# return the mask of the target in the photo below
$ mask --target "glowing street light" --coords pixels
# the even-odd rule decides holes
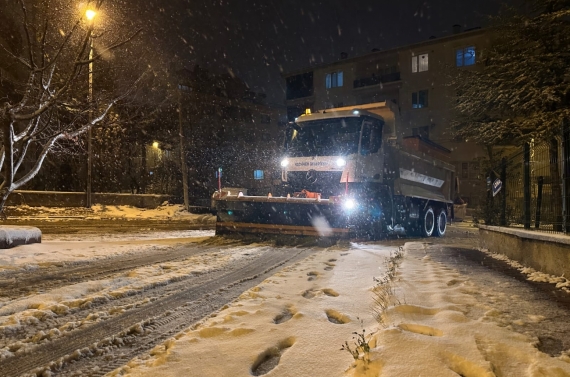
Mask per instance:
[[[91,21],[93,20],[97,13],[96,11],[89,9],[87,11],[86,9],[85,15],[88,20]]]

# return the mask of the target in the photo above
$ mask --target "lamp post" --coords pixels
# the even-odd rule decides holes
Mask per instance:
[[[87,139],[87,174],[86,197],[86,207],[91,209],[92,203],[92,127],[90,126],[88,130]],[[93,113],[92,105],[93,99],[93,37],[91,34],[90,41],[89,63],[88,78],[89,83],[88,88],[89,114],[89,123],[92,123]],[[88,9],[84,15],[91,24],[97,13],[94,10]]]

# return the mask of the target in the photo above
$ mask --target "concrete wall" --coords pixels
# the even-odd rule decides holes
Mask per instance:
[[[483,247],[493,252],[505,255],[511,259],[515,260],[525,266],[531,267],[538,271],[557,276],[570,276],[570,237],[563,235],[539,233],[520,229],[497,227],[480,225],[479,230],[481,243]]]
[[[85,206],[86,198],[86,194],[82,192],[73,192],[33,191],[17,190],[8,198],[7,206],[27,205],[33,207],[43,206],[48,207],[81,207]],[[164,202],[172,198],[167,195],[137,194],[101,193],[93,193],[92,200],[93,204],[112,205],[128,205],[140,208],[156,208]]]

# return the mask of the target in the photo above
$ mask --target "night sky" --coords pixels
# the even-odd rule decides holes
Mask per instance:
[[[151,29],[165,53],[174,54],[188,67],[198,64],[217,72],[224,71],[233,73],[247,82],[253,90],[268,93],[268,102],[283,103],[284,93],[284,81],[279,74],[313,65],[332,62],[338,59],[342,51],[354,56],[370,52],[373,48],[386,49],[426,40],[431,36],[439,37],[452,34],[452,24],[459,24],[466,28],[488,25],[488,15],[496,15],[505,1],[512,4],[518,0],[429,0],[377,1],[365,0],[329,0],[325,1],[305,0],[168,0],[145,0],[141,5],[154,23],[146,28]]]

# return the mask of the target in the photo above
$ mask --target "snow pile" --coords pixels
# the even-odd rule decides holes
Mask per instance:
[[[205,215],[198,215],[187,212],[182,205],[163,205],[153,209],[147,209],[121,205],[122,206],[114,206],[95,204],[97,205],[92,206],[93,213],[93,217],[98,218],[115,218],[138,219],[196,219],[203,218]],[[207,217],[212,218],[213,216],[207,214]]]
[[[15,218],[19,219],[40,218],[48,219],[52,222],[62,218],[71,219],[75,218],[80,219],[115,219],[119,218],[123,219],[168,220],[187,220],[193,222],[200,223],[215,222],[215,217],[209,214],[193,214],[185,211],[183,205],[172,205],[167,203],[152,209],[139,208],[125,205],[105,205],[97,204],[93,205],[91,209],[75,207],[32,207],[25,205],[14,207],[10,207],[6,210]]]
[[[570,376],[570,357],[563,355],[554,359],[533,347],[538,340],[512,331],[507,322],[497,322],[498,310],[483,305],[477,299],[479,288],[456,272],[431,260],[425,252],[425,244],[411,243],[406,246],[405,256],[395,273],[393,291],[395,298],[383,313],[385,318],[381,325],[373,319],[372,300],[373,278],[385,275],[390,264],[386,262],[394,248],[353,244],[348,250],[338,247],[325,250],[270,277],[258,286],[247,291],[236,301],[210,318],[154,348],[148,355],[132,360],[125,366],[109,374],[113,376],[172,376],[189,375],[212,376],[248,376],[269,374],[273,376],[432,376]],[[350,346],[357,334],[365,334],[364,339],[371,348],[364,359],[355,362],[351,354],[339,349],[346,340]],[[533,320],[540,321],[542,316],[537,312]],[[485,313],[473,319],[474,313]]]
[[[553,284],[555,285],[557,289],[561,289],[570,294],[570,280],[563,276],[556,276],[537,271],[533,268],[524,266],[518,262],[513,260],[502,254],[490,252],[489,250],[485,249],[481,249],[480,251],[495,259],[503,261],[510,265],[510,266],[519,270],[523,274],[527,275],[529,281],[541,282]]]
[[[42,235],[41,230],[35,227],[25,226],[0,226],[0,249],[5,249],[14,247],[20,245],[35,243],[41,242]]]

